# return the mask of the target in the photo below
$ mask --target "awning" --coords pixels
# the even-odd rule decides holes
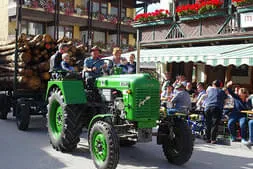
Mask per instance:
[[[225,66],[232,65],[239,66],[243,64],[250,65],[248,66],[253,66],[253,44],[234,44],[232,45],[219,45],[213,46],[193,47],[175,48],[153,49],[141,49],[140,54],[140,61],[143,62],[198,62],[202,62],[208,65],[215,66],[221,65]],[[124,54],[121,55],[124,57],[129,57],[130,53],[134,53],[136,55],[136,51]]]

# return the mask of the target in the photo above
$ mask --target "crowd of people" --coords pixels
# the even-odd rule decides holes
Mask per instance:
[[[204,112],[206,128],[207,128],[206,134],[205,138],[207,143],[211,143],[213,144],[217,143],[217,137],[218,127],[221,123],[222,118],[228,118],[228,124],[227,126],[231,136],[230,137],[232,142],[236,141],[236,123],[239,123],[241,140],[242,143],[248,145],[253,145],[253,120],[247,117],[249,116],[241,111],[246,110],[252,110],[252,96],[249,96],[249,91],[245,88],[241,88],[237,86],[234,90],[232,89],[233,83],[232,81],[227,82],[225,85],[219,80],[212,81],[214,82],[205,89],[205,85],[201,82],[194,84],[186,80],[184,75],[177,76],[175,81],[173,81],[170,73],[166,71],[164,80],[162,84],[161,91],[161,106],[165,106],[168,114],[172,114],[176,112],[185,113],[189,113],[193,112],[200,111]]]
[[[84,76],[87,78],[91,78],[89,77],[95,78],[99,77],[101,74],[101,69],[103,69],[108,72],[109,72],[108,68],[112,68],[112,65],[108,65],[103,61],[97,62],[102,59],[101,58],[101,50],[96,46],[94,46],[91,50],[91,56],[86,58],[84,61],[83,68]],[[75,71],[74,67],[70,65],[70,58],[68,54],[69,46],[69,44],[63,43],[61,43],[58,48],[58,50],[50,59],[50,72],[58,71],[61,70],[69,72],[73,72]],[[121,57],[122,50],[117,47],[113,49],[113,56],[112,60],[113,66],[122,68],[122,74],[132,74],[136,73],[136,68],[135,55],[130,53],[129,60],[128,62],[126,58]]]

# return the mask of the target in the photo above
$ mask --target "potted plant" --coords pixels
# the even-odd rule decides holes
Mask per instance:
[[[199,0],[198,2],[194,4],[190,4],[179,6],[176,8],[176,12],[177,14],[180,18],[180,20],[188,20],[204,18],[209,17],[224,15],[225,13],[223,7],[222,9],[223,1],[219,0]]]
[[[112,15],[108,15],[107,19],[110,23],[115,24],[119,23],[118,22],[118,20],[116,16]]]
[[[135,22],[139,22],[143,23],[147,22],[152,21],[163,19],[169,18],[170,17],[170,13],[169,11],[164,9],[159,9],[161,10],[155,10],[154,12],[150,12],[136,15],[136,17],[134,19]]]
[[[162,9],[158,9],[160,10],[155,10],[154,12],[150,12],[141,14],[138,14],[134,19],[134,26],[137,27],[149,26],[156,25],[167,24],[172,22],[172,18],[170,12],[168,10]]]
[[[132,18],[128,17],[124,17],[120,20],[122,20],[123,24],[130,25],[132,24],[133,20]]]
[[[248,12],[252,12],[253,10],[253,0],[232,0],[232,4],[237,8],[237,12],[239,13]]]

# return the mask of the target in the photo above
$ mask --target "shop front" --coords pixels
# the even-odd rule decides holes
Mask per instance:
[[[189,81],[204,82],[209,85],[213,80],[218,79],[224,82],[231,80],[251,90],[252,90],[252,82],[253,50],[253,44],[234,44],[230,45],[222,45],[208,46],[192,47],[176,48],[154,49],[140,49],[140,59],[141,65],[145,65],[145,63],[152,63],[156,65],[156,73],[162,73],[167,71],[172,73],[173,78],[180,74],[184,74]],[[127,53],[122,56],[126,57],[130,54]],[[134,54],[137,55],[137,53],[135,50]]]

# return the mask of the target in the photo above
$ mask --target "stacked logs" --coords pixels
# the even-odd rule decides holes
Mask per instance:
[[[47,83],[50,78],[49,70],[50,66],[50,57],[57,51],[57,47],[58,43],[65,42],[70,43],[70,48],[69,52],[72,62],[72,64],[74,67],[77,60],[75,55],[82,55],[84,52],[84,46],[75,46],[71,40],[64,38],[58,41],[54,41],[51,36],[47,34],[41,35],[37,35],[33,37],[28,37],[23,33],[18,40],[18,52],[17,63],[18,67],[17,72],[17,88],[19,89],[38,90],[42,90],[46,89]],[[14,81],[14,77],[15,65],[14,61],[15,59],[15,42],[9,42],[4,44],[0,42],[0,90],[12,90]]]

